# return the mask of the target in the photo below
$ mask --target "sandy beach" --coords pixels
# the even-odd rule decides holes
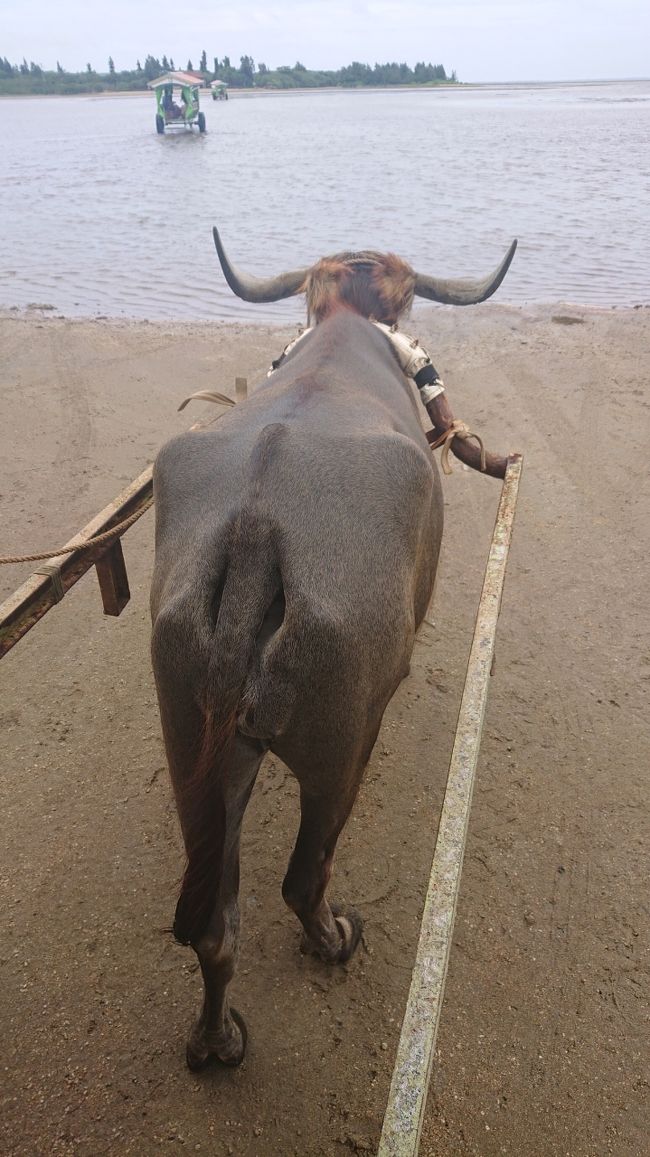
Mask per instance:
[[[249,1025],[250,1047],[242,1069],[191,1077],[184,1064],[185,1037],[201,991],[193,956],[168,935],[183,859],[164,758],[149,658],[148,588],[153,558],[153,518],[149,512],[123,539],[132,597],[119,620],[105,619],[92,572],[17,645],[0,666],[3,939],[0,955],[3,1058],[1,1151],[13,1157],[88,1157],[190,1152],[247,1157],[323,1157],[376,1151],[408,986],[477,602],[500,486],[457,465],[444,483],[446,524],[441,567],[430,619],[416,642],[412,670],[387,712],[355,811],[339,845],[331,893],[357,904],[365,919],[365,945],[349,965],[334,970],[298,953],[298,925],[282,903],[280,887],[298,821],[296,785],[277,759],[265,762],[247,813],[242,853],[242,949],[233,996]],[[641,1157],[648,1145],[650,959],[648,952],[650,673],[647,591],[650,544],[650,308],[599,310],[570,305],[518,308],[488,304],[470,309],[424,308],[408,326],[431,351],[456,413],[481,433],[493,451],[523,450],[525,468],[503,606],[443,1015],[421,1149],[423,1157]],[[233,392],[236,374],[258,382],[296,329],[228,324],[69,320],[37,309],[0,314],[2,555],[56,548],[150,463],[164,440],[213,411],[200,402],[178,414],[178,402],[197,389]],[[0,596],[10,594],[32,568],[0,568]]]

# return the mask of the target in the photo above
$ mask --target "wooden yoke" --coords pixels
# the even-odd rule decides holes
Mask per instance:
[[[443,437],[453,424],[454,417],[445,393],[443,392],[424,405],[434,428],[426,433],[427,440],[432,443]],[[451,451],[459,460],[471,468],[481,472],[481,447],[472,440],[456,435],[451,444]],[[504,479],[508,461],[507,457],[498,456],[485,451],[485,473],[493,477]]]

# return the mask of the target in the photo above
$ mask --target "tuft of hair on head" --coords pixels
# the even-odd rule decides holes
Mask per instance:
[[[322,259],[313,266],[306,279],[305,290],[310,324],[316,324],[340,309],[348,309],[364,317],[390,325],[396,324],[400,316],[407,312],[412,304],[415,282],[415,273],[405,261],[393,254],[381,254],[370,250],[356,253],[345,253]]]

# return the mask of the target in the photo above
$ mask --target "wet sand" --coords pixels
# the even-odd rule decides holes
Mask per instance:
[[[247,814],[243,847],[241,960],[232,995],[249,1023],[250,1049],[241,1070],[191,1076],[184,1067],[184,1041],[201,989],[191,955],[168,936],[183,857],[167,778],[148,654],[148,585],[152,563],[152,517],[149,512],[123,539],[133,599],[118,620],[103,619],[96,581],[91,573],[3,660],[0,670],[3,939],[0,950],[3,1059],[1,1152],[22,1157],[175,1152],[300,1157],[375,1152],[405,1002],[478,595],[500,486],[458,466],[444,484],[447,524],[432,618],[416,642],[412,672],[389,708],[353,818],[340,841],[331,894],[357,903],[366,920],[366,945],[348,966],[332,970],[298,953],[298,925],[282,903],[280,886],[297,823],[296,788],[278,760],[266,761]],[[647,566],[650,542],[650,310],[589,310],[574,306],[517,309],[488,304],[471,310],[427,309],[413,325],[443,374],[455,413],[478,429],[493,450],[522,449],[525,469],[505,593],[446,996],[421,1150],[424,1156],[639,1157],[648,1147],[648,770],[650,755]],[[236,374],[256,382],[295,330],[269,327],[64,320],[36,310],[0,316],[2,554],[57,547],[147,465],[164,439],[213,410],[199,403],[178,415],[177,403],[194,389],[233,390]],[[0,569],[3,598],[28,574],[30,567]]]

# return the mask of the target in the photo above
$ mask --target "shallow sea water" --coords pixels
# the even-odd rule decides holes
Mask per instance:
[[[650,301],[650,81],[599,84],[482,86],[452,89],[233,95],[227,103],[202,99],[208,133],[158,137],[155,131],[155,103],[152,94],[0,100],[0,130],[3,142],[0,190],[0,308],[44,303],[69,316],[285,321],[303,316],[299,301],[254,307],[236,299],[225,284],[214,251],[210,228],[217,223],[232,262],[262,277],[346,248],[372,247],[397,252],[422,271],[441,276],[483,276],[498,264],[512,237],[519,237],[519,252],[495,300],[505,303],[568,301],[599,305],[631,305]]]

